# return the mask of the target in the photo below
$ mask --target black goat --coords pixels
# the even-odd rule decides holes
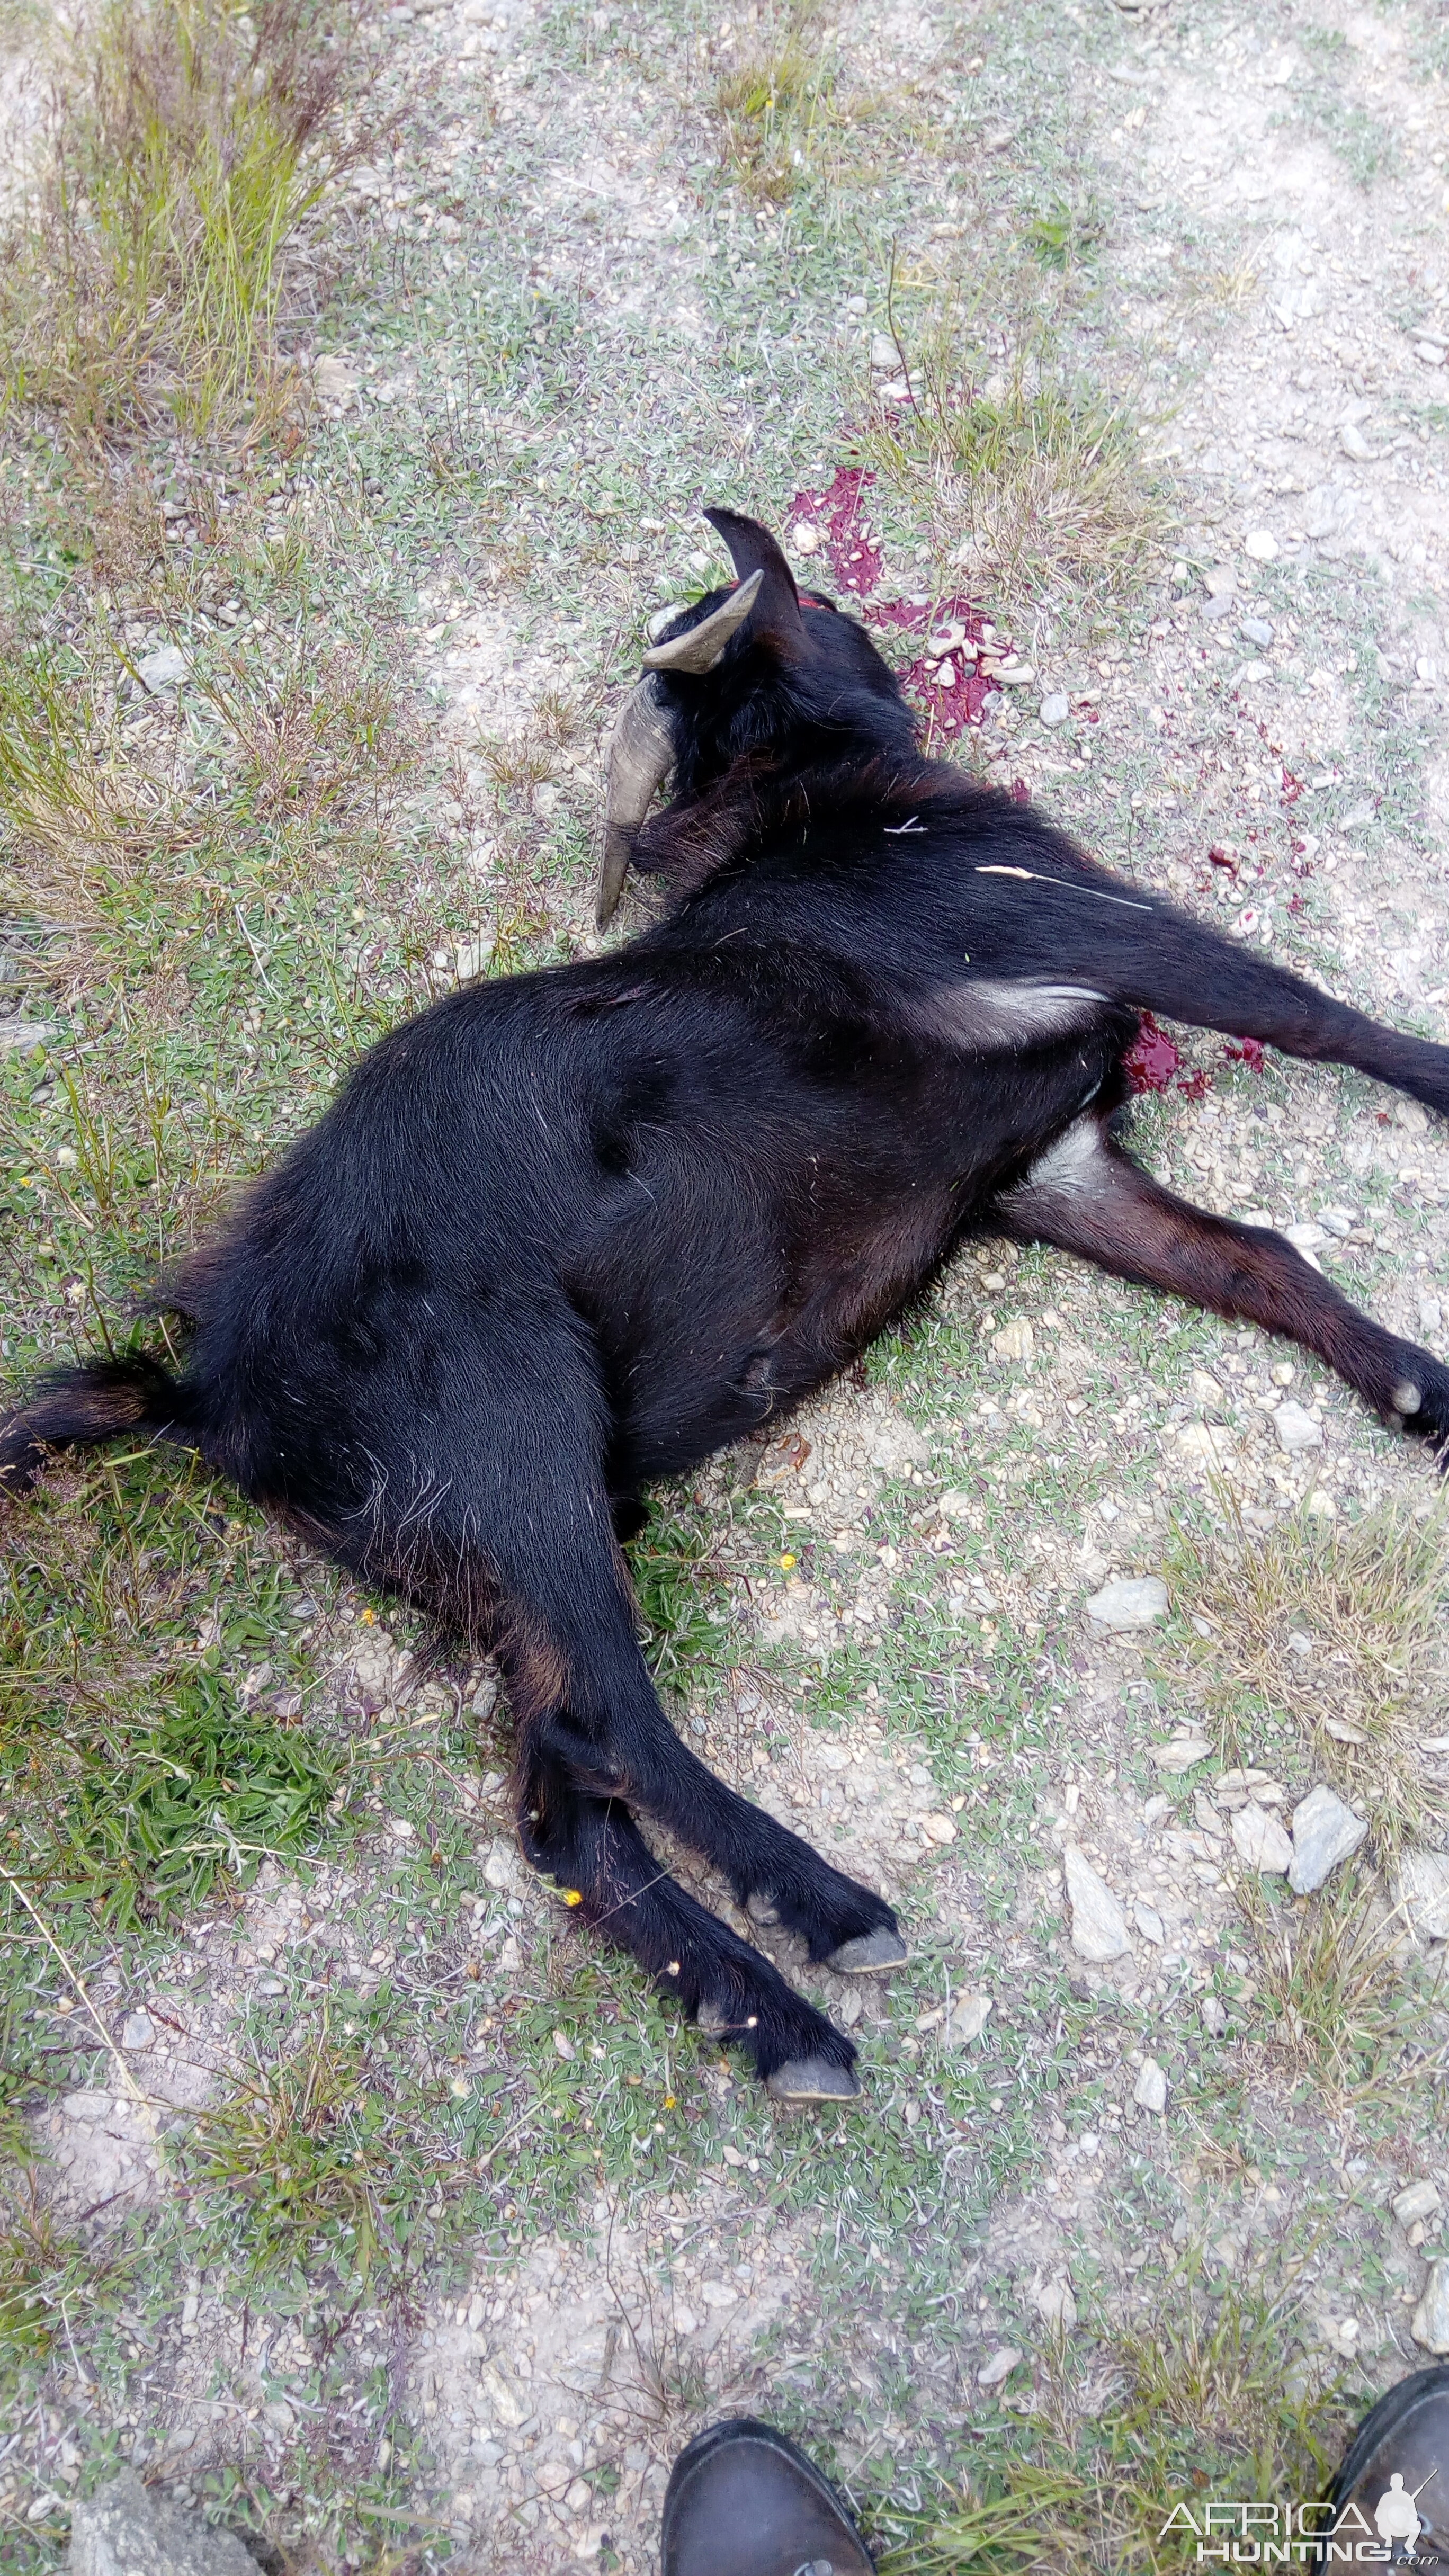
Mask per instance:
[[[674,621],[615,729],[600,914],[608,919],[630,863],[666,877],[669,917],[610,956],[459,991],[373,1048],[323,1119],[254,1189],[240,1216],[158,1296],[194,1328],[180,1382],[141,1358],[64,1373],[0,1431],[0,1480],[23,1486],[49,1446],[143,1428],[185,1442],[371,1582],[396,1589],[502,1659],[517,1727],[518,1826],[528,1854],[710,2030],[744,2036],[780,2099],[851,2095],[854,2049],[764,1959],[660,1872],[634,1818],[651,1814],[719,1868],[755,1919],[778,1922],[840,1971],[877,1973],[905,1956],[890,1907],[713,1777],[669,1728],[640,1657],[620,1539],[641,1523],[641,1491],[786,1411],[863,1349],[974,1226],[1057,1244],[1118,1273],[1291,1337],[1332,1365],[1383,1417],[1449,1441],[1449,1370],[1362,1316],[1277,1234],[1207,1216],[1155,1184],[1114,1138],[1141,1008],[1365,1070],[1449,1112],[1449,1049],[1392,1033],[1095,865],[1036,812],[918,755],[913,716],[861,626],[798,592],[779,548],[755,522],[712,511],[738,579]],[[672,767],[674,800],[646,823],[652,794]]]

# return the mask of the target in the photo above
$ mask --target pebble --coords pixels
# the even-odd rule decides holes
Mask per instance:
[[[1347,423],[1339,430],[1339,443],[1344,453],[1357,461],[1368,461],[1378,453],[1369,444],[1356,424]]]
[[[1412,2318],[1411,2330],[1415,2340],[1426,2349],[1437,2354],[1449,2353],[1449,2262],[1437,2261],[1430,2265],[1425,2289]]]
[[[1228,2018],[1226,2008],[1221,1998],[1211,1993],[1204,1997],[1201,2007],[1201,2018],[1204,2028],[1211,2037],[1220,2038],[1226,2031]]]
[[[1305,1409],[1290,1399],[1279,1404],[1272,1417],[1275,1429],[1282,1448],[1291,1454],[1298,1454],[1322,1444],[1322,1428]]]
[[[139,2052],[149,2049],[153,2044],[155,2037],[155,2029],[150,2017],[145,2011],[138,2010],[127,2015],[123,2021],[120,2033],[120,2044],[126,2051]]]
[[[819,551],[820,537],[817,528],[809,522],[799,522],[792,531],[789,540],[793,551],[800,556],[809,558]]]
[[[1273,643],[1275,629],[1267,620],[1249,616],[1239,622],[1238,633],[1243,640],[1264,650]]]
[[[1211,624],[1223,620],[1231,614],[1236,603],[1232,591],[1225,591],[1209,596],[1203,601],[1200,612],[1203,621]]]
[[[1419,1939],[1449,1940],[1449,1854],[1434,1851],[1410,1849],[1401,1854],[1394,1876],[1393,1894],[1400,1921]]]
[[[137,674],[146,690],[152,694],[161,694],[177,689],[186,678],[188,667],[182,651],[177,646],[164,646],[141,658],[136,665]]]
[[[1308,1894],[1322,1885],[1334,1867],[1356,1850],[1368,1831],[1366,1820],[1356,1815],[1326,1784],[1317,1784],[1295,1808],[1291,1822],[1293,1856],[1287,1877],[1294,1894]]]
[[[1043,726],[1050,728],[1059,727],[1068,720],[1070,709],[1069,700],[1065,693],[1053,692],[1043,697],[1039,710],[1040,720]]]
[[[1109,1582],[1085,1603],[1086,1611],[1093,1620],[1114,1631],[1127,1631],[1150,1626],[1167,1614],[1169,1603],[1167,1587],[1159,1576],[1119,1578]]]
[[[1288,1871],[1293,1858],[1293,1847],[1281,1822],[1268,1810],[1250,1802],[1232,1816],[1230,1829],[1234,1847],[1247,1866],[1265,1875],[1280,1875]]]
[[[1244,541],[1244,551],[1254,561],[1269,562],[1278,558],[1280,551],[1279,543],[1269,530],[1259,529],[1248,533]]]
[[[1204,588],[1209,598],[1232,596],[1236,589],[1237,578],[1235,569],[1231,564],[1223,563],[1209,568],[1203,576]]]
[[[1144,2061],[1135,2084],[1133,2098],[1138,2107],[1152,2114],[1159,2114],[1165,2110],[1168,2087],[1166,2075],[1160,2064],[1148,2056]]]
[[[979,2038],[993,2007],[991,1997],[978,1993],[959,1997],[945,2023],[943,2037],[956,2044],[968,2044]]]
[[[1152,1747],[1151,1759],[1158,1770],[1172,1776],[1181,1776],[1211,1756],[1214,1748],[1209,1740],[1195,1736],[1179,1736],[1168,1743]]]
[[[1010,1319],[993,1337],[991,1346],[994,1356],[999,1360],[1012,1363],[1026,1362],[1034,1355],[1034,1335],[1032,1325],[1024,1318]]]
[[[1146,1940],[1155,1946],[1162,1946],[1165,1940],[1165,1928],[1162,1916],[1152,1906],[1140,1901],[1134,1907],[1134,1921],[1137,1929]]]
[[[1021,2362],[1023,2355],[1017,2348],[1002,2347],[990,2356],[977,2373],[977,2384],[985,2389],[1000,2385]]]
[[[943,1811],[924,1814],[920,1819],[921,1831],[935,1844],[944,1846],[954,1841],[957,1835],[957,1827],[954,1819]]]
[[[1064,1848],[1063,1861],[1067,1894],[1072,1916],[1071,1941],[1077,1955],[1093,1963],[1104,1963],[1130,1952],[1130,1942],[1125,1915],[1119,1902],[1076,1846],[1069,1844]]]
[[[1068,2333],[1076,2326],[1078,2317],[1077,2305],[1069,2282],[1064,2279],[1043,2284],[1033,2292],[1033,2304],[1046,2326]]]
[[[330,401],[344,401],[357,391],[359,379],[356,371],[348,360],[335,354],[326,354],[317,358],[312,371],[314,387],[321,398]]]
[[[1392,2207],[1395,2218],[1405,2229],[1420,2221],[1427,2221],[1438,2214],[1442,2206],[1442,2198],[1437,2186],[1430,2180],[1422,2180],[1408,2186],[1393,2198]]]

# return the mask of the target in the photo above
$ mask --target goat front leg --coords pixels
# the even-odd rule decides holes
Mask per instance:
[[[1081,1254],[1117,1276],[1174,1292],[1189,1301],[1292,1339],[1325,1361],[1388,1423],[1425,1436],[1442,1459],[1449,1441],[1449,1370],[1425,1350],[1386,1331],[1353,1306],[1276,1232],[1220,1219],[1185,1202],[1158,1184],[1115,1143],[1099,1119],[1080,1118],[995,1205],[994,1213],[1011,1233]]]
[[[520,1836],[531,1863],[579,1896],[583,1920],[636,1958],[663,1994],[673,1995],[709,2035],[745,2046],[774,2098],[794,2104],[854,2098],[859,2092],[853,2044],[786,1982],[770,1961],[685,1892],[650,1852],[629,1810],[620,1800],[587,1795],[574,1784],[571,1764],[548,1750],[538,1729],[526,1728],[519,1787]]]

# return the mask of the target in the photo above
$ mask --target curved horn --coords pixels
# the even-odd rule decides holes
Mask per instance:
[[[703,675],[718,664],[729,641],[750,614],[763,583],[763,572],[758,570],[742,581],[726,600],[701,623],[679,637],[652,647],[642,658],[645,669]]]
[[[630,861],[634,836],[658,787],[674,764],[674,746],[651,680],[637,684],[620,711],[609,745],[603,855],[596,897],[596,918],[599,929],[606,928],[617,908]]]

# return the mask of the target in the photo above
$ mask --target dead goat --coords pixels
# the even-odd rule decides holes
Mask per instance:
[[[741,1905],[844,1973],[876,1974],[905,1956],[891,1907],[713,1776],[670,1729],[640,1654],[621,1539],[641,1524],[643,1491],[784,1414],[863,1350],[974,1228],[1045,1242],[1298,1342],[1334,1368],[1380,1415],[1446,1445],[1449,1370],[1367,1319],[1277,1233],[1212,1217],[1174,1197],[1133,1162],[1115,1131],[1142,1009],[1354,1067],[1449,1111],[1449,1050],[1389,1031],[1094,863],[1036,811],[921,755],[898,684],[859,624],[798,590],[765,529],[714,510],[737,580],[672,621],[613,738],[600,913],[607,920],[631,864],[665,879],[666,917],[611,955],[463,989],[397,1030],[360,1061],[325,1118],[258,1183],[233,1223],[158,1292],[192,1334],[179,1380],[143,1356],[62,1372],[0,1432],[0,1474],[24,1486],[49,1447],[143,1429],[186,1443],[371,1583],[397,1591],[503,1662],[516,1729],[518,1826],[526,1852],[708,2030],[743,2041],[775,2096],[795,2103],[855,2093],[852,2045],[761,1956],[661,1871],[635,1819],[651,1816],[721,1871]],[[646,819],[671,770],[672,801]]]

